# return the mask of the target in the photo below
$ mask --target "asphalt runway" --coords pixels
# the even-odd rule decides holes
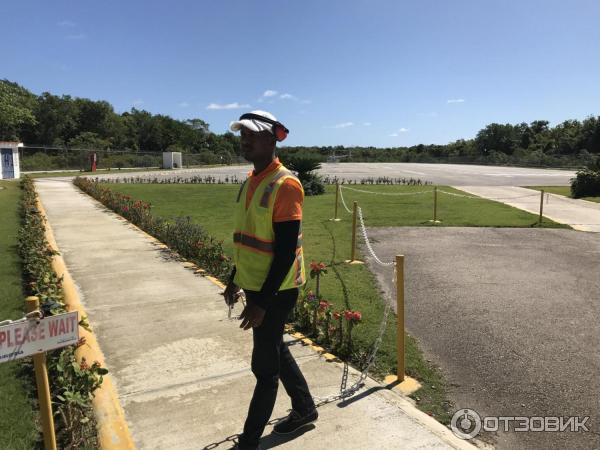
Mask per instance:
[[[545,169],[510,167],[446,164],[392,163],[324,163],[319,171],[320,175],[359,181],[365,178],[376,178],[380,177],[413,179],[430,182],[434,184],[458,186],[499,186],[569,185],[569,181],[576,173],[572,170]],[[236,177],[241,180],[245,179],[248,173],[252,168],[249,164],[240,166],[227,166],[208,168],[166,170],[160,171],[101,175],[107,178],[140,176],[152,178],[162,178],[204,176],[211,175],[223,180],[227,177]]]
[[[449,395],[456,408],[470,408],[485,416],[591,416],[587,422],[590,432],[508,432],[486,433],[485,440],[491,440],[500,449],[600,449],[600,326],[599,315],[600,293],[600,234],[547,229],[439,228],[372,228],[368,230],[376,253],[382,261],[392,260],[396,254],[405,254],[406,302],[406,330],[418,339],[427,357],[443,370],[449,384]],[[370,260],[370,264],[387,296],[395,301],[392,269],[374,265]]]

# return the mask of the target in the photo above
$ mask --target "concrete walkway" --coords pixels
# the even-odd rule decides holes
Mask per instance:
[[[232,441],[226,439],[241,431],[255,380],[249,368],[252,341],[250,332],[240,331],[237,321],[228,321],[219,288],[203,277],[196,275],[162,250],[147,236],[78,190],[70,182],[41,178],[36,185],[58,245],[69,270],[78,287],[82,301],[103,351],[136,446],[141,449],[172,449],[231,448]],[[303,433],[285,438],[272,435],[270,425],[263,436],[262,448],[314,449],[333,448],[356,449],[433,449],[474,448],[471,444],[456,438],[448,429],[414,407],[410,400],[370,379],[364,390],[346,402],[330,403],[320,407],[320,418],[315,427],[305,429]],[[295,343],[291,348],[308,380],[314,396],[325,396],[336,393],[341,379],[341,364],[327,362],[311,349]],[[282,389],[272,418],[283,418],[291,405]]]
[[[579,231],[600,232],[600,204],[583,200],[577,200],[554,194],[545,194],[544,199],[543,215],[556,222],[566,224]],[[512,186],[453,186],[457,189],[485,198],[499,201],[506,204],[539,215],[540,205],[540,191]]]

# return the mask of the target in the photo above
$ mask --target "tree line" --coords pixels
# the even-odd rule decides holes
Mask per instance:
[[[158,154],[163,151],[180,151],[202,163],[230,163],[239,160],[239,137],[231,133],[217,134],[210,131],[208,123],[199,118],[180,120],[134,108],[119,115],[110,103],[65,95],[59,96],[46,92],[36,95],[15,82],[0,79],[0,140],[19,140],[30,146],[48,146],[67,149],[80,148],[102,151],[116,150],[137,154]],[[513,125],[493,123],[480,130],[473,139],[462,139],[443,145],[418,145],[407,147],[377,148],[373,147],[317,146],[284,147],[288,154],[306,154],[325,159],[334,155],[341,156],[340,161],[367,162],[440,162],[537,165],[542,166],[582,166],[591,163],[600,153],[600,116],[590,116],[583,120],[566,120],[552,128],[546,119]]]

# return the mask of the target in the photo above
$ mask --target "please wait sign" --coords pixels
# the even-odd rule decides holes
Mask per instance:
[[[14,323],[0,327],[0,363],[25,357],[74,344],[79,340],[78,314],[77,311],[46,317],[38,321],[32,320]]]

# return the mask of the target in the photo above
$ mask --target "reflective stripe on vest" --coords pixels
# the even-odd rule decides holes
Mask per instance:
[[[297,286],[302,284],[304,280],[302,278],[302,273],[303,257],[302,253],[298,252],[296,256],[295,264],[296,268],[296,270],[294,280],[295,285]]]
[[[239,244],[269,254],[273,254],[273,246],[272,242],[263,241],[253,236],[239,232],[234,232],[233,238],[234,244]]]
[[[239,203],[241,195],[248,180],[247,178],[242,184],[238,193],[237,199],[236,202]]]
[[[249,235],[241,232],[234,232],[233,237],[234,244],[238,244],[269,254],[273,254],[273,243],[271,242],[262,240],[254,236]],[[297,241],[296,248],[302,248],[302,234],[299,234]]]
[[[269,202],[271,195],[278,180],[285,176],[293,176],[293,174],[286,170],[281,170],[273,179],[265,189],[261,198],[260,205],[261,207],[268,208],[269,206]]]

